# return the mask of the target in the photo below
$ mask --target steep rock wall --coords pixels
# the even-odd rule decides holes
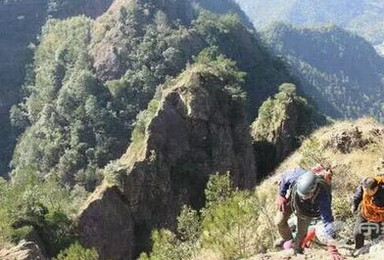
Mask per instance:
[[[230,172],[235,184],[241,188],[251,188],[256,184],[257,176],[250,136],[248,132],[243,105],[224,90],[225,83],[217,77],[198,68],[194,68],[187,71],[164,90],[157,109],[145,129],[145,133],[142,139],[133,141],[125,154],[118,162],[119,167],[118,174],[123,175],[121,189],[132,215],[134,228],[134,239],[128,244],[135,245],[133,256],[137,256],[141,251],[150,249],[150,233],[153,229],[163,227],[174,229],[177,222],[176,218],[182,205],[188,204],[195,208],[201,208],[204,204],[204,189],[210,174]],[[105,229],[96,230],[100,224],[95,224],[95,234],[102,233],[108,237]],[[88,232],[84,231],[83,236],[89,236]],[[100,213],[106,208],[99,208]]]

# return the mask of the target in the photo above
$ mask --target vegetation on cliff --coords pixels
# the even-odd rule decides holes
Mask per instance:
[[[315,129],[322,125],[326,124],[326,119],[316,111],[316,108],[309,104],[307,100],[297,94],[296,85],[285,83],[279,86],[280,92],[273,97],[267,99],[259,109],[258,118],[251,124],[251,133],[257,161],[259,165],[259,174],[262,175],[269,173],[293,151],[299,147],[304,139]]]

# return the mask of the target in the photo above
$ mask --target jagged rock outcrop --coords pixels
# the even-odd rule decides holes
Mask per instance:
[[[37,244],[33,242],[29,241],[21,240],[18,245],[15,246],[10,248],[5,248],[0,250],[0,259],[5,260],[48,260],[48,258],[44,256],[41,250]]]
[[[270,172],[276,165],[287,157],[293,150],[299,146],[300,142],[299,138],[308,134],[315,125],[322,123],[320,119],[314,119],[312,109],[305,99],[297,95],[296,88],[293,84],[282,84],[280,87],[280,92],[273,97],[264,102],[260,108],[258,117],[251,127],[251,133],[254,143],[254,148],[256,152],[256,159],[259,163],[260,174],[264,174]]]
[[[79,215],[79,233],[81,238],[81,242],[87,247],[92,248],[92,247],[97,248],[100,259],[132,259],[132,254],[134,237],[133,230],[133,222],[130,210],[127,203],[119,190],[116,186],[110,187],[103,183],[92,195],[86,203],[86,205]]]
[[[203,206],[203,190],[210,174],[217,172],[231,171],[235,184],[241,188],[251,188],[256,182],[256,174],[252,150],[242,107],[220,88],[224,83],[217,79],[209,80],[198,70],[185,75],[186,79],[176,82],[172,88],[166,90],[155,116],[148,126],[139,161],[127,165],[127,176],[123,185],[124,195],[128,199],[136,221],[136,229],[141,231],[138,234],[138,244],[145,244],[149,234],[145,234],[145,230],[150,230],[154,227],[163,226],[174,228],[175,220],[180,208],[184,204],[189,204],[196,208]],[[136,149],[133,143],[123,158],[122,162]]]
[[[133,218],[130,224],[134,226],[134,241],[126,242],[126,246],[135,245],[134,257],[143,250],[149,249],[150,231],[155,228],[165,227],[175,229],[176,219],[182,205],[187,204],[191,205],[195,208],[201,208],[204,204],[204,188],[210,174],[230,172],[235,184],[241,188],[250,188],[255,185],[257,177],[250,137],[247,128],[242,101],[232,97],[224,88],[226,83],[202,66],[195,66],[182,74],[178,79],[173,81],[163,92],[157,108],[150,117],[146,119],[147,123],[144,134],[140,140],[134,139],[126,153],[117,163],[119,165],[118,174],[123,175],[121,188],[125,199]],[[84,228],[82,232],[83,236],[90,237],[94,236],[103,237],[105,241],[110,241],[109,237],[112,232],[103,228],[103,219],[93,218],[94,223],[90,227],[91,235]],[[116,211],[108,208],[115,206],[110,203],[104,203],[93,209],[95,215],[101,214],[106,211]],[[99,243],[86,244],[96,247],[99,251],[104,250]],[[84,212],[91,210],[92,204]],[[114,255],[111,259],[121,259]],[[114,235],[119,235],[119,229]]]

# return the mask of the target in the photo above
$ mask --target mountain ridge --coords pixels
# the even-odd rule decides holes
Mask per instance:
[[[316,28],[297,28],[293,26],[281,24],[277,24],[262,35],[269,45],[271,50],[291,65],[291,70],[302,82],[304,87],[302,89],[305,93],[315,99],[320,109],[327,114],[337,118],[354,118],[366,115],[370,115],[382,120],[382,111],[379,100],[382,94],[383,83],[384,59],[378,55],[370,43],[358,36],[350,33],[336,26],[331,26]]]

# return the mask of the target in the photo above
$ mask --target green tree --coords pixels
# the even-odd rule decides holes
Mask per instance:
[[[78,242],[76,242],[66,249],[60,252],[54,260],[98,260],[99,256],[96,250],[94,249],[89,249],[84,247]]]

